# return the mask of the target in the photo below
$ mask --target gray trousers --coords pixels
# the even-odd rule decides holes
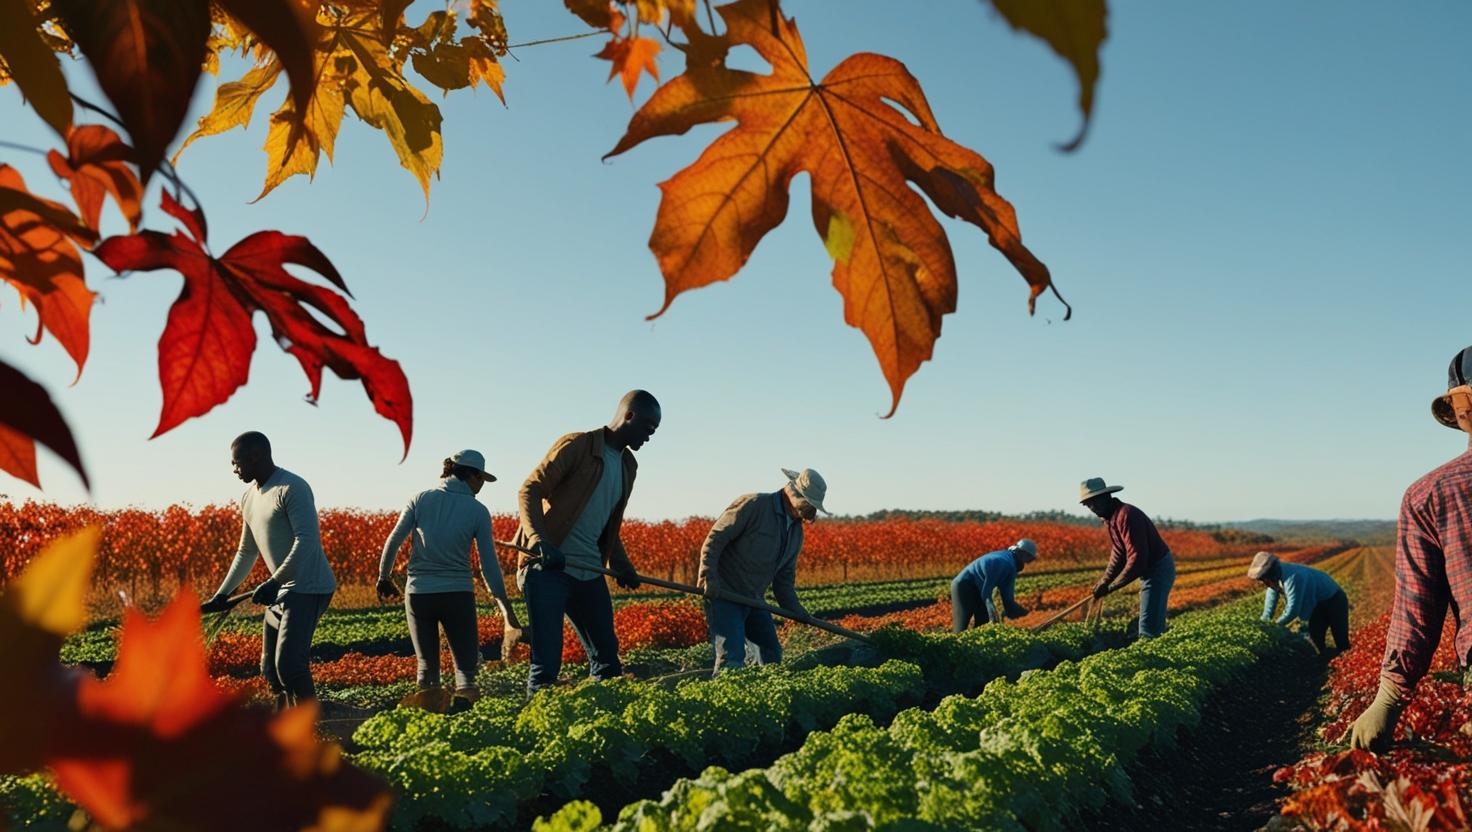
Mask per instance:
[[[266,608],[263,620],[263,649],[261,661],[262,674],[280,704],[293,705],[302,700],[316,698],[310,670],[310,648],[317,623],[329,604],[332,594],[311,594],[288,592],[282,600]]]
[[[474,687],[479,655],[479,641],[474,593],[470,591],[434,593],[405,593],[405,607],[408,625],[417,660],[417,681],[420,688],[438,687],[440,683],[439,630],[443,628],[453,659],[456,689]]]

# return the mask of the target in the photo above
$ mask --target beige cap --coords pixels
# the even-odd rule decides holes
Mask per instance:
[[[1084,502],[1094,497],[1117,492],[1123,490],[1123,486],[1116,485],[1112,486],[1107,486],[1104,479],[1095,477],[1084,480],[1080,487],[1080,503]]]
[[[487,482],[495,482],[497,478],[486,471],[485,457],[480,452],[470,449],[466,449],[453,454],[449,460],[454,464],[468,467],[480,472]]]
[[[783,468],[782,471],[799,495],[818,510],[826,514],[832,514],[824,508],[822,503],[826,496],[826,482],[819,473],[810,468],[806,468],[799,472]]]
[[[1025,561],[1029,562],[1036,559],[1038,551],[1036,543],[1033,540],[1024,538],[1019,540],[1008,549],[1023,556]]]
[[[1254,579],[1259,579],[1279,563],[1279,558],[1271,552],[1260,551],[1255,554],[1247,571],[1247,577]]]

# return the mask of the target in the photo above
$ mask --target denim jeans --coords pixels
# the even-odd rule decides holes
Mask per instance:
[[[417,681],[420,688],[438,687],[440,683],[439,632],[442,626],[452,654],[456,689],[473,688],[479,660],[479,642],[474,593],[470,591],[430,593],[406,593],[404,603],[410,635],[417,659]]]
[[[734,603],[718,600],[706,600],[705,611],[710,637],[715,650],[714,676],[724,669],[743,667],[746,661],[748,641],[756,645],[758,664],[772,664],[781,662],[783,652],[772,616],[769,612]]]
[[[1142,576],[1139,594],[1140,603],[1139,620],[1139,637],[1144,638],[1151,638],[1161,636],[1166,631],[1166,614],[1169,594],[1175,580],[1176,573],[1173,555],[1168,552],[1165,557]]]
[[[584,581],[573,579],[563,571],[555,571],[534,567],[527,571],[523,587],[531,630],[531,654],[528,689],[532,692],[555,683],[561,671],[563,644],[563,620],[565,616],[590,659],[590,676],[597,681],[615,678],[622,674],[617,637],[614,629],[611,599],[605,579],[601,577]]]
[[[1000,620],[991,597],[982,598],[980,590],[975,581],[964,575],[955,577],[951,584],[951,594],[953,609],[953,632],[959,633],[972,626],[978,626]]]
[[[302,700],[315,698],[315,691],[310,669],[310,649],[316,625],[329,604],[333,593],[311,594],[288,592],[280,601],[266,608],[263,618],[263,644],[261,671],[279,704],[293,705]]]

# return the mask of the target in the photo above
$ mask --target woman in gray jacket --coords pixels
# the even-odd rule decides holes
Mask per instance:
[[[390,577],[399,549],[406,538],[412,539],[404,597],[408,626],[418,662],[417,677],[420,689],[440,686],[439,631],[442,626],[451,651],[455,674],[455,697],[474,701],[478,693],[474,681],[479,659],[479,644],[470,548],[475,541],[486,586],[500,608],[507,631],[522,628],[507,598],[500,566],[495,554],[490,513],[476,498],[483,485],[497,479],[486,472],[483,454],[467,449],[445,459],[440,484],[411,498],[385,544],[381,556],[377,592],[382,601],[401,595]]]

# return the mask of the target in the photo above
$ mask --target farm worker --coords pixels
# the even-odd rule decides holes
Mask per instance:
[[[1332,630],[1337,651],[1348,650],[1349,606],[1347,596],[1339,585],[1325,572],[1306,565],[1282,562],[1275,554],[1263,551],[1255,554],[1247,571],[1247,577],[1261,582],[1266,588],[1264,608],[1261,620],[1272,620],[1280,595],[1284,600],[1284,610],[1276,619],[1277,624],[1286,625],[1296,618],[1307,622],[1308,635],[1316,651],[1323,654],[1326,649],[1326,631]]]
[[[955,577],[950,585],[953,608],[953,632],[960,633],[974,624],[978,626],[984,623],[1002,623],[1002,618],[993,601],[993,592],[999,590],[1005,615],[1016,618],[1027,614],[1028,610],[1015,602],[1015,583],[1017,574],[1037,557],[1037,544],[1029,539],[1022,539],[1006,549],[991,552],[974,560]]]
[[[1395,559],[1395,593],[1377,697],[1351,727],[1351,746],[1379,751],[1388,747],[1401,712],[1414,687],[1427,671],[1440,639],[1449,606],[1456,622],[1455,655],[1472,688],[1472,628],[1465,617],[1472,608],[1472,438],[1468,450],[1414,482],[1406,491],[1400,508]],[[1472,433],[1472,346],[1453,357],[1448,374],[1448,391],[1432,401],[1433,416],[1442,426]]]
[[[1105,521],[1111,552],[1104,573],[1093,589],[1094,598],[1100,599],[1136,578],[1140,579],[1139,637],[1152,638],[1163,634],[1169,593],[1175,581],[1175,565],[1173,556],[1153,523],[1143,511],[1114,497],[1124,487],[1117,485],[1107,486],[1102,478],[1091,478],[1081,482],[1080,501],[1090,511]]]
[[[500,608],[506,630],[521,629],[514,610],[509,604],[494,547],[490,512],[476,497],[484,485],[497,479],[486,471],[484,455],[468,448],[444,460],[439,486],[416,494],[403,510],[382,551],[376,592],[382,601],[401,595],[390,576],[399,550],[406,538],[412,542],[403,597],[409,631],[418,662],[417,677],[419,688],[434,688],[440,685],[439,632],[442,627],[452,655],[455,678],[455,698],[473,701],[479,696],[474,682],[480,655],[473,578],[469,557],[472,540],[478,550],[482,580]]]
[[[236,554],[216,594],[200,608],[207,613],[229,609],[227,597],[247,578],[259,556],[264,558],[269,577],[251,594],[252,601],[264,606],[261,671],[274,695],[278,709],[316,698],[309,662],[310,648],[315,629],[336,589],[336,581],[320,541],[319,523],[312,490],[303,478],[274,464],[270,443],[264,434],[252,431],[240,435],[231,444],[231,463],[237,476],[248,485],[240,500],[242,531]]]
[[[719,597],[724,593],[761,601],[770,586],[778,605],[803,620],[810,617],[795,591],[796,562],[804,541],[803,522],[814,522],[819,511],[828,513],[822,504],[826,496],[826,481],[810,467],[799,472],[783,468],[787,483],[777,491],[742,495],[734,500],[715,521],[702,546],[696,584],[708,595],[703,605],[715,654],[713,673],[744,666],[748,640],[756,646],[760,665],[780,662],[783,654],[771,613]]]
[[[604,576],[579,566],[603,566],[616,573],[619,585],[632,590],[640,584],[620,538],[621,525],[636,476],[637,462],[633,453],[653,436],[662,419],[659,402],[647,391],[633,389],[622,398],[609,425],[588,432],[567,434],[556,441],[519,491],[520,526],[513,543],[541,554],[535,564],[523,555],[519,558],[518,583],[524,589],[531,628],[531,656],[528,686],[532,692],[555,683],[561,670],[564,614],[588,654],[592,679],[612,679],[622,674],[609,591]]]

